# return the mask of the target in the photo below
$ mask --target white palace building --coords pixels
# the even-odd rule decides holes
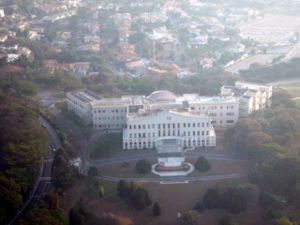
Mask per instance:
[[[67,99],[68,109],[73,111],[79,116],[88,124],[92,124],[93,128],[106,131],[119,131],[123,132],[123,150],[144,149],[157,149],[158,153],[166,154],[171,153],[181,153],[182,149],[198,147],[212,147],[216,146],[216,139],[215,128],[227,128],[232,126],[237,122],[240,117],[245,117],[255,111],[271,106],[272,86],[270,86],[237,81],[234,86],[222,86],[220,95],[211,97],[201,96],[197,94],[185,94],[178,96],[169,91],[156,91],[148,96],[123,96],[120,98],[102,98],[89,91],[84,90],[71,92],[67,94]]]

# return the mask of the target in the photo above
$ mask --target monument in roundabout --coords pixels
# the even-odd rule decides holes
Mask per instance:
[[[158,157],[158,162],[152,166],[152,172],[157,175],[162,176],[186,176],[194,171],[194,166],[190,163],[185,160],[185,153],[186,151],[183,147],[183,139],[175,137],[170,138],[168,137],[157,139],[156,146]]]

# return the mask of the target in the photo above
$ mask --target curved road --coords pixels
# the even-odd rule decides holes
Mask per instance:
[[[106,175],[97,178],[113,182],[117,182],[122,179],[125,180],[143,183],[160,183],[164,184],[167,183],[185,183],[199,181],[223,180],[228,179],[233,179],[240,178],[242,174],[236,173],[230,174],[220,174],[216,175],[196,176],[184,176],[162,177],[150,177],[146,178],[136,177],[128,178]],[[105,166],[113,164],[119,164],[123,162],[128,162],[137,161],[141,159],[157,159],[158,155],[154,152],[150,153],[146,152],[144,153],[140,153],[136,155],[128,155],[105,159],[95,160],[90,159],[86,160],[86,172],[88,167],[92,166],[99,167]],[[209,159],[219,160],[226,161],[249,161],[245,160],[239,159],[232,155],[228,155],[216,153],[206,153],[199,151],[192,151],[186,153],[186,158],[195,158],[203,156]]]

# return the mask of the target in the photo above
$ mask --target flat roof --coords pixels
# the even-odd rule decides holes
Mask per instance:
[[[96,100],[100,100],[100,96],[95,93],[91,91],[86,90],[82,90],[80,91],[75,91],[68,93],[71,95],[77,98],[83,102],[88,103]]]
[[[202,104],[213,104],[230,103],[238,103],[238,98],[236,97],[229,96],[224,97],[226,96],[200,96],[196,94],[184,94],[183,96],[178,98],[177,101],[186,101],[193,104],[197,103]]]

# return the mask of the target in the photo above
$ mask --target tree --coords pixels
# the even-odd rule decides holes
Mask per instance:
[[[280,196],[272,194],[268,192],[264,192],[260,194],[259,199],[259,203],[261,206],[263,210],[264,217],[267,219],[277,219],[282,217],[282,211],[283,209],[286,205],[286,200]]]
[[[148,174],[151,170],[151,165],[147,160],[143,159],[139,161],[136,164],[136,169],[137,173],[142,174]]]
[[[220,219],[219,224],[220,225],[235,225],[237,224],[233,222],[231,217],[227,215],[226,215]]]
[[[105,190],[103,184],[98,184],[99,193],[99,197],[102,198],[104,196]]]
[[[152,212],[153,216],[160,216],[161,214],[161,210],[160,206],[158,202],[155,202],[153,205],[153,207]]]
[[[199,215],[197,211],[190,210],[192,211],[185,212],[182,216],[181,220],[180,221],[180,225],[196,225],[198,224],[197,221],[199,217]]]
[[[199,212],[200,213],[202,213],[205,209],[205,207],[202,201],[198,201],[200,202],[197,202],[193,209]]]
[[[118,193],[121,198],[128,198],[130,197],[132,193],[136,188],[135,184],[133,182],[129,182],[124,180],[120,180],[117,187]]]
[[[203,200],[203,201],[205,208],[210,209],[218,208],[220,205],[219,201],[220,199],[220,195],[219,190],[214,188],[209,188],[204,195]]]
[[[286,218],[282,218],[276,221],[277,225],[293,225],[295,224],[288,219]]]
[[[201,172],[208,172],[206,171],[210,170],[211,166],[207,159],[205,157],[201,156],[202,157],[199,157],[195,164],[195,168]]]
[[[89,167],[88,174],[90,176],[98,176],[98,168],[93,166],[91,167]]]
[[[74,207],[76,208],[72,208],[69,213],[69,225],[83,225],[87,224],[85,222],[86,218],[85,220],[85,215],[83,211],[80,207]]]
[[[243,192],[244,190],[240,188],[230,188],[226,190],[225,190],[220,197],[220,201],[222,206],[224,209],[229,211],[229,212],[238,214],[246,210],[247,209],[248,201],[247,197]]]
[[[148,194],[147,190],[146,190],[143,188],[140,187],[138,188],[132,192],[130,199],[130,201],[133,207],[138,210],[142,210],[146,208],[147,207],[152,204],[152,202]]]

